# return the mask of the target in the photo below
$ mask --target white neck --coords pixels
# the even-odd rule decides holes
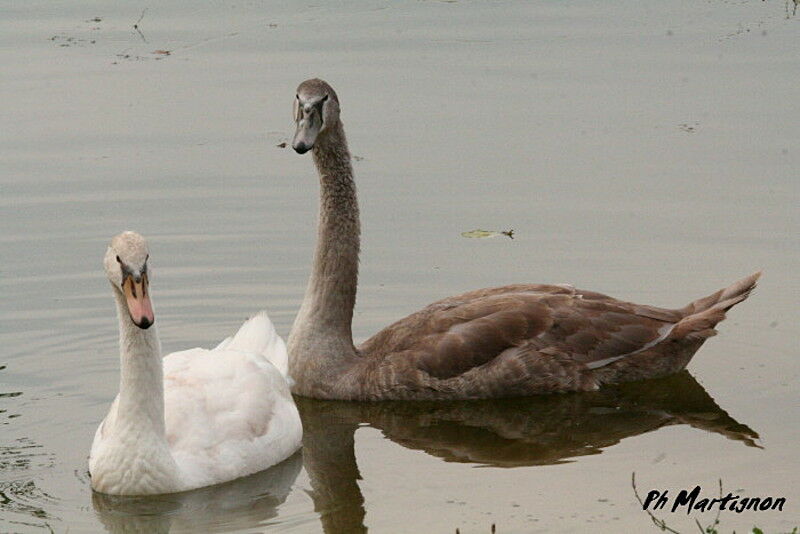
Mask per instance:
[[[308,395],[311,385],[320,386],[326,381],[333,381],[355,361],[356,353],[352,340],[351,325],[356,296],[360,234],[359,214],[350,156],[341,122],[337,124],[319,138],[313,150],[314,161],[319,173],[321,191],[317,243],[312,269],[302,306],[294,323],[288,342],[290,375],[296,382],[295,391]]]
[[[159,341],[155,325],[145,331],[135,326],[129,316],[123,295],[116,287],[114,291],[119,321],[121,373],[119,395],[95,437],[90,464],[93,489],[105,493],[137,495],[142,494],[165,493],[177,491],[183,487],[180,470],[171,453],[166,437],[165,426],[163,368]]]
[[[137,327],[130,318],[123,295],[116,288],[114,292],[117,308],[120,337],[120,356],[121,370],[117,422],[126,422],[123,427],[148,434],[153,438],[165,441],[163,369],[160,344],[155,325],[146,330]]]

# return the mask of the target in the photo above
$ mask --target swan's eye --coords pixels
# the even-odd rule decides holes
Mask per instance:
[[[122,263],[120,258],[117,254],[116,259],[116,261],[120,264]]]
[[[314,104],[312,109],[319,115],[320,121],[324,121],[324,105],[327,100],[329,95],[327,94],[320,99]]]

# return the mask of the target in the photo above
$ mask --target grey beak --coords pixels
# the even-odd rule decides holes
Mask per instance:
[[[321,121],[315,113],[309,117],[305,117],[297,122],[297,129],[291,145],[298,154],[303,154],[312,149],[322,126]]]

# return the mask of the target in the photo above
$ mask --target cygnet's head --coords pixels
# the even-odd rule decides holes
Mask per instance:
[[[148,329],[154,322],[154,314],[149,294],[147,264],[149,252],[145,239],[138,233],[128,231],[115,236],[112,240],[105,255],[104,262],[105,271],[112,286],[124,296],[128,311],[132,322],[141,329]]]
[[[319,140],[324,139],[325,135],[338,123],[340,110],[338,98],[335,91],[327,82],[316,78],[304,81],[298,86],[294,106],[294,119],[296,123],[296,131],[292,144],[293,149],[300,155],[312,149]]]

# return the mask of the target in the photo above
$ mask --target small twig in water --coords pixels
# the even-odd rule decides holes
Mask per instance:
[[[713,529],[713,532],[716,532],[716,527],[720,522],[719,520],[722,508],[723,507],[719,506],[714,521],[712,525]],[[723,492],[722,481],[720,477],[719,482],[719,496],[721,502],[723,498]]]
[[[657,518],[650,511],[646,509],[642,500],[638,492],[635,479],[635,472],[633,472],[631,482],[635,495],[642,508],[649,516],[652,522],[659,528],[663,531],[668,531],[674,534],[680,534],[680,532],[673,529],[668,526],[665,521]]]
[[[142,20],[148,8],[144,8],[139,18],[133,26],[133,27],[141,37],[146,44],[148,42],[147,41],[145,37],[141,31],[139,27],[139,24]]]
[[[133,26],[136,29],[138,29],[138,25],[142,20],[147,10],[147,8],[144,8],[139,18]]]
[[[695,522],[697,526],[700,530],[701,534],[706,534],[706,533],[703,528],[698,519],[695,518]]]

